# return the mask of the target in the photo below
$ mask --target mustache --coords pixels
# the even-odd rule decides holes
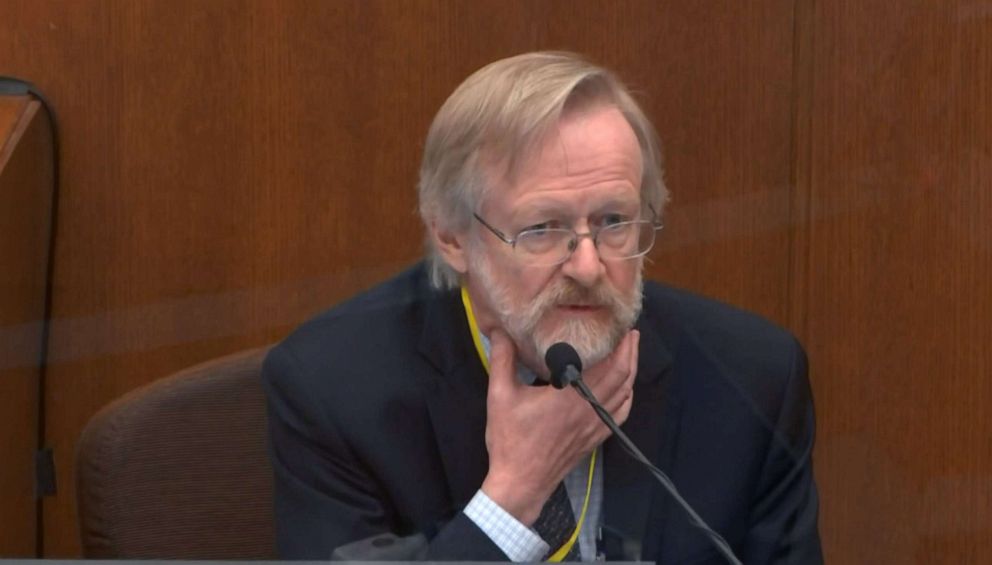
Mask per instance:
[[[582,286],[568,280],[562,280],[546,293],[540,302],[544,308],[548,308],[560,305],[572,305],[614,308],[623,306],[624,302],[621,296],[601,284],[591,288]]]

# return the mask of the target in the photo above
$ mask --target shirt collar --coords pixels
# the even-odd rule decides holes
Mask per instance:
[[[526,385],[533,385],[538,378],[536,374],[524,365],[518,362],[517,365],[517,376],[519,381]],[[489,338],[480,331],[479,335],[487,360],[491,360],[491,344]]]

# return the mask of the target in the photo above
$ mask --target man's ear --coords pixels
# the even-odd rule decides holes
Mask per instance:
[[[438,251],[447,264],[454,270],[460,274],[466,273],[468,269],[466,247],[468,234],[464,232],[456,232],[448,228],[441,227],[436,220],[432,220],[430,226],[431,236]]]

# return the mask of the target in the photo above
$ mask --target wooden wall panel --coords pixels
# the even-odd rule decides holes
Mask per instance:
[[[800,292],[807,303],[804,338],[810,349],[819,414],[818,475],[823,500],[822,527],[828,560],[835,563],[987,563],[992,555],[992,339],[992,226],[992,11],[986,2],[866,2],[852,0],[816,3],[812,19],[813,63],[806,168],[799,176],[808,192],[805,256],[796,261]]]
[[[38,441],[41,366],[52,196],[52,142],[47,117],[39,103],[26,96],[0,96],[0,557],[32,557],[36,555],[37,520],[34,464]]]
[[[793,32],[792,2],[661,2],[300,0],[280,2],[186,1],[101,2],[13,0],[0,7],[0,72],[27,76],[51,96],[63,118],[65,180],[60,204],[50,376],[46,396],[48,440],[55,449],[61,491],[44,505],[46,556],[77,555],[72,467],[72,450],[81,427],[101,405],[130,389],[198,361],[279,338],[300,320],[415,260],[422,246],[414,190],[422,140],[433,114],[450,91],[471,71],[497,58],[542,47],[581,51],[617,70],[640,92],[666,143],[669,182],[675,197],[652,273],[785,320],[789,312],[787,288]]]

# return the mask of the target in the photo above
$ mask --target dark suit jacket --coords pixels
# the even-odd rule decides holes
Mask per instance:
[[[269,407],[278,547],[284,558],[326,559],[336,546],[384,532],[406,535],[425,533],[431,541],[425,558],[433,560],[506,560],[505,555],[460,511],[480,486],[489,466],[485,442],[487,380],[473,346],[458,292],[430,289],[423,264],[307,322],[271,352],[263,366]],[[703,519],[726,539],[744,563],[820,563],[816,497],[811,464],[814,424],[804,351],[791,335],[754,315],[662,285],[647,283],[639,327],[641,338],[633,407],[623,429],[648,457],[669,476]],[[723,563],[705,536],[688,524],[686,515],[612,437],[605,444],[603,525],[611,558],[633,557],[616,553],[622,539],[644,559],[664,563]]]

